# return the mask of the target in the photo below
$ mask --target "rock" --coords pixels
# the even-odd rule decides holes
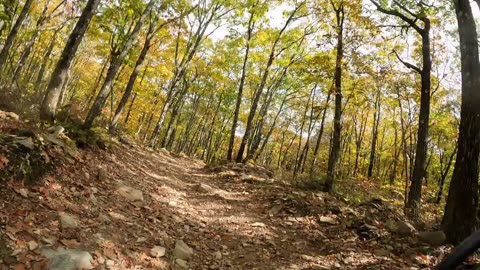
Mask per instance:
[[[334,218],[327,216],[321,216],[319,220],[320,222],[329,224],[334,225],[338,224],[337,223],[337,222]]]
[[[403,236],[409,236],[413,234],[416,230],[411,224],[405,221],[400,221],[396,223],[397,227],[397,233]]]
[[[112,260],[109,259],[105,261],[105,264],[108,269],[112,268],[115,264],[116,263]]]
[[[173,256],[178,259],[187,260],[191,257],[194,253],[193,249],[188,246],[183,240],[177,240],[175,244],[175,247],[173,252]]]
[[[269,210],[269,214],[272,215],[276,215],[283,209],[282,205],[275,205]]]
[[[385,256],[389,256],[390,254],[389,250],[381,248],[381,249],[374,250],[373,252],[375,255],[384,257]]]
[[[157,258],[165,256],[166,250],[166,248],[161,246],[154,246],[150,251],[150,256]]]
[[[252,224],[252,227],[266,227],[266,225],[264,223],[260,222],[256,222]]]
[[[110,218],[106,215],[102,213],[100,213],[98,219],[101,222],[105,224],[110,224],[112,222]]]
[[[59,249],[55,250],[49,249],[45,249],[40,252],[44,256],[49,260],[49,270],[67,270],[88,269],[92,269],[93,267],[92,263],[93,259],[90,253],[85,251],[70,249]]]
[[[175,263],[179,266],[184,269],[188,269],[189,267],[187,261],[180,259],[177,258],[175,261]]]
[[[94,187],[91,187],[91,192],[94,194],[98,193],[98,188]]]
[[[144,200],[142,191],[126,186],[121,186],[117,188],[117,193],[128,200],[132,202],[138,201],[142,201]]]
[[[418,238],[419,240],[432,246],[439,246],[444,244],[446,240],[446,236],[444,232],[442,231],[436,231],[432,232],[419,232],[418,234]]]
[[[76,218],[70,215],[63,213],[64,214],[60,214],[60,225],[62,229],[69,229],[69,228],[73,229],[78,228],[79,224]]]
[[[37,242],[32,240],[33,241],[30,241],[27,243],[28,247],[29,250],[33,250],[37,249],[39,245],[38,244]]]
[[[141,243],[146,242],[147,238],[143,237],[139,237],[138,239],[137,237],[136,243]]]
[[[203,183],[198,183],[200,184],[195,185],[195,190],[200,191],[198,192],[209,193],[213,191],[213,188],[208,185]]]
[[[16,143],[17,143],[29,149],[33,150],[35,147],[35,145],[32,138],[30,137],[26,137],[28,138],[22,138],[16,141]]]
[[[214,255],[215,259],[220,260],[222,259],[222,253],[219,251],[215,252]]]
[[[27,189],[23,188],[22,188],[18,190],[15,190],[18,194],[25,198],[28,198],[29,193]]]
[[[99,167],[98,170],[97,175],[97,179],[98,181],[102,181],[102,182],[107,180],[108,173],[107,172],[105,168],[101,167]]]
[[[0,120],[1,120],[5,119],[18,121],[21,118],[18,115],[12,112],[0,111]]]
[[[225,178],[235,177],[237,175],[234,171],[230,170],[228,170],[226,171],[221,172],[217,175],[220,177]]]
[[[96,206],[98,204],[98,200],[94,194],[90,194],[89,198],[92,203],[92,204]]]

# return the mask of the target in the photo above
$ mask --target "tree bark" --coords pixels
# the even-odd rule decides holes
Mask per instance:
[[[88,26],[98,7],[100,0],[89,0],[86,5],[69,38],[66,44],[51,76],[47,91],[42,103],[40,110],[40,118],[45,121],[54,122],[59,97],[72,61],[81,42]]]
[[[460,41],[462,85],[462,95],[461,116],[459,132],[457,156],[449,191],[442,224],[448,240],[453,243],[458,243],[468,236],[478,228],[477,214],[478,208],[478,175],[479,177],[478,165],[480,149],[480,105],[480,71],[479,54],[476,27],[469,0],[455,0],[454,3],[458,25]]]
[[[254,12],[255,8],[253,6],[251,9],[250,16],[248,24],[247,32],[247,36],[245,48],[245,53],[242,68],[242,72],[240,80],[235,108],[230,135],[229,143],[227,153],[227,160],[231,161],[232,159],[233,149],[235,140],[235,136],[242,99],[246,75],[246,71],[249,54],[250,48],[250,39],[251,41],[254,25]]]
[[[109,92],[114,80],[114,79],[124,60],[134,45],[140,32],[145,20],[155,4],[156,0],[150,0],[142,14],[139,18],[134,28],[130,34],[125,44],[124,44],[117,55],[116,51],[112,56],[111,63],[106,76],[105,80],[100,89],[99,93],[96,98],[85,119],[83,126],[84,129],[90,129],[93,124],[94,120],[100,115],[102,108],[103,108],[108,97]]]
[[[331,2],[336,14],[337,39],[336,54],[335,81],[334,85],[335,97],[334,122],[334,126],[331,150],[330,149],[327,171],[327,177],[323,189],[324,192],[331,192],[334,184],[337,162],[339,157],[341,140],[341,132],[342,124],[341,126],[342,104],[342,71],[343,49],[343,44],[344,8],[343,0],[342,1],[337,8],[332,1]]]
[[[13,45],[20,28],[27,17],[32,4],[35,1],[31,0],[26,0],[26,1],[19,15],[7,37],[1,51],[0,52],[0,70],[1,72],[5,68],[7,59],[11,48]]]

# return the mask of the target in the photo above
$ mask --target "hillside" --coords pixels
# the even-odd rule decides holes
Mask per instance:
[[[443,244],[444,236],[418,232],[407,222],[400,209],[389,202],[379,199],[374,199],[355,205],[345,203],[342,199],[326,193],[299,189],[286,182],[276,179],[276,175],[263,167],[231,163],[212,167],[182,154],[171,153],[164,149],[153,151],[123,140],[124,144],[114,141],[107,151],[89,148],[68,152],[65,145],[37,140],[49,131],[29,127],[23,122],[4,118],[0,127],[2,142],[0,156],[4,169],[9,168],[8,149],[14,145],[33,156],[33,151],[44,151],[49,158],[50,170],[30,184],[15,177],[2,178],[0,221],[3,228],[0,232],[1,269],[171,269],[422,269],[433,265],[445,254],[446,248],[436,246]],[[36,147],[27,150],[26,144],[18,143],[31,140]]]

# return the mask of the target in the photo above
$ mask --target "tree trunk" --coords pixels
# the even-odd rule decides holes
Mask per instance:
[[[250,17],[247,30],[247,38],[245,48],[245,54],[243,63],[242,68],[242,72],[240,80],[234,114],[233,117],[232,125],[227,153],[227,160],[231,161],[232,159],[233,149],[235,140],[235,136],[237,125],[243,93],[244,86],[246,75],[246,71],[249,54],[250,48],[250,42],[254,26],[254,8],[251,9]]]
[[[1,51],[0,52],[0,72],[1,70],[2,72],[6,65],[6,63],[10,50],[13,45],[20,28],[27,17],[31,6],[34,1],[32,0],[26,0],[26,1],[21,11],[19,16],[15,22],[13,26],[6,39]]]
[[[460,40],[461,64],[462,86],[462,94],[461,117],[459,130],[458,147],[455,165],[448,195],[442,224],[448,240],[453,243],[458,243],[468,236],[477,229],[478,225],[477,219],[478,203],[478,175],[479,177],[478,165],[480,149],[480,100],[480,69],[478,45],[476,27],[469,0],[454,0]]]
[[[114,131],[117,127],[121,116],[124,109],[132,93],[134,86],[142,65],[146,57],[151,45],[151,41],[153,37],[153,28],[151,24],[148,32],[141,52],[135,64],[135,66],[129,78],[127,85],[120,101],[117,106],[116,110],[109,127],[110,131]]]
[[[420,108],[415,160],[412,177],[412,181],[407,203],[407,214],[414,218],[418,218],[419,217],[422,189],[422,180],[424,179],[426,172],[426,158],[427,154],[429,118],[430,112],[431,83],[430,78],[432,62],[431,63],[430,46],[430,39],[429,35],[430,29],[430,22],[428,19],[424,19],[424,28],[422,33],[422,45],[423,67],[421,73],[421,87]]]
[[[376,151],[376,147],[378,135],[378,129],[380,120],[381,110],[380,98],[381,92],[380,94],[380,89],[378,89],[377,98],[376,96],[375,105],[374,119],[373,123],[372,136],[371,150],[370,153],[368,170],[367,175],[370,179],[373,175],[373,171],[375,159]]]
[[[52,74],[50,80],[45,97],[44,98],[40,110],[40,116],[42,120],[52,122],[54,121],[59,97],[72,61],[81,42],[88,26],[97,9],[100,0],[89,0],[86,5],[67,42]]]
[[[132,48],[140,32],[144,22],[151,11],[156,1],[157,0],[150,0],[142,14],[139,18],[134,28],[130,34],[124,46],[120,49],[119,53],[115,52],[112,56],[111,63],[106,76],[105,80],[100,89],[99,93],[96,98],[85,119],[83,126],[84,129],[88,129],[92,126],[94,121],[100,114],[103,108],[108,97],[109,92],[112,85],[115,77],[123,62],[125,58]]]
[[[344,4],[342,0],[338,8],[331,2],[336,14],[337,39],[336,54],[335,83],[334,85],[335,95],[334,126],[331,150],[329,156],[327,172],[327,176],[323,190],[324,192],[328,192],[332,191],[335,178],[336,168],[337,162],[339,157],[341,140],[341,128],[342,100],[342,71],[343,49],[343,35],[344,13]]]

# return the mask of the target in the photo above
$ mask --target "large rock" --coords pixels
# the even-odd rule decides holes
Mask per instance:
[[[413,234],[416,230],[411,224],[405,221],[400,221],[398,222],[397,223],[397,233],[402,236],[409,236]]]
[[[439,246],[444,244],[446,240],[446,236],[444,232],[442,231],[436,231],[432,232],[419,232],[418,234],[418,238],[419,240],[432,246]]]
[[[0,120],[4,120],[5,119],[18,121],[19,120],[19,116],[16,114],[12,112],[8,112],[2,111],[0,109]]]
[[[150,256],[154,257],[155,258],[161,257],[165,256],[166,250],[166,248],[161,246],[154,246],[150,251]]]
[[[128,200],[133,202],[138,201],[142,201],[144,200],[142,191],[126,186],[119,186],[117,189],[117,193]]]
[[[60,225],[62,229],[73,229],[78,228],[79,224],[79,223],[76,218],[70,215],[63,213],[61,214],[60,215]]]
[[[55,250],[49,249],[45,249],[40,252],[44,256],[49,260],[49,270],[67,270],[88,269],[92,269],[93,267],[92,263],[93,259],[90,253],[85,251],[70,249],[59,249]]]
[[[193,249],[188,246],[183,240],[177,240],[175,244],[175,247],[173,253],[174,257],[178,259],[187,260],[191,257],[194,253]]]

